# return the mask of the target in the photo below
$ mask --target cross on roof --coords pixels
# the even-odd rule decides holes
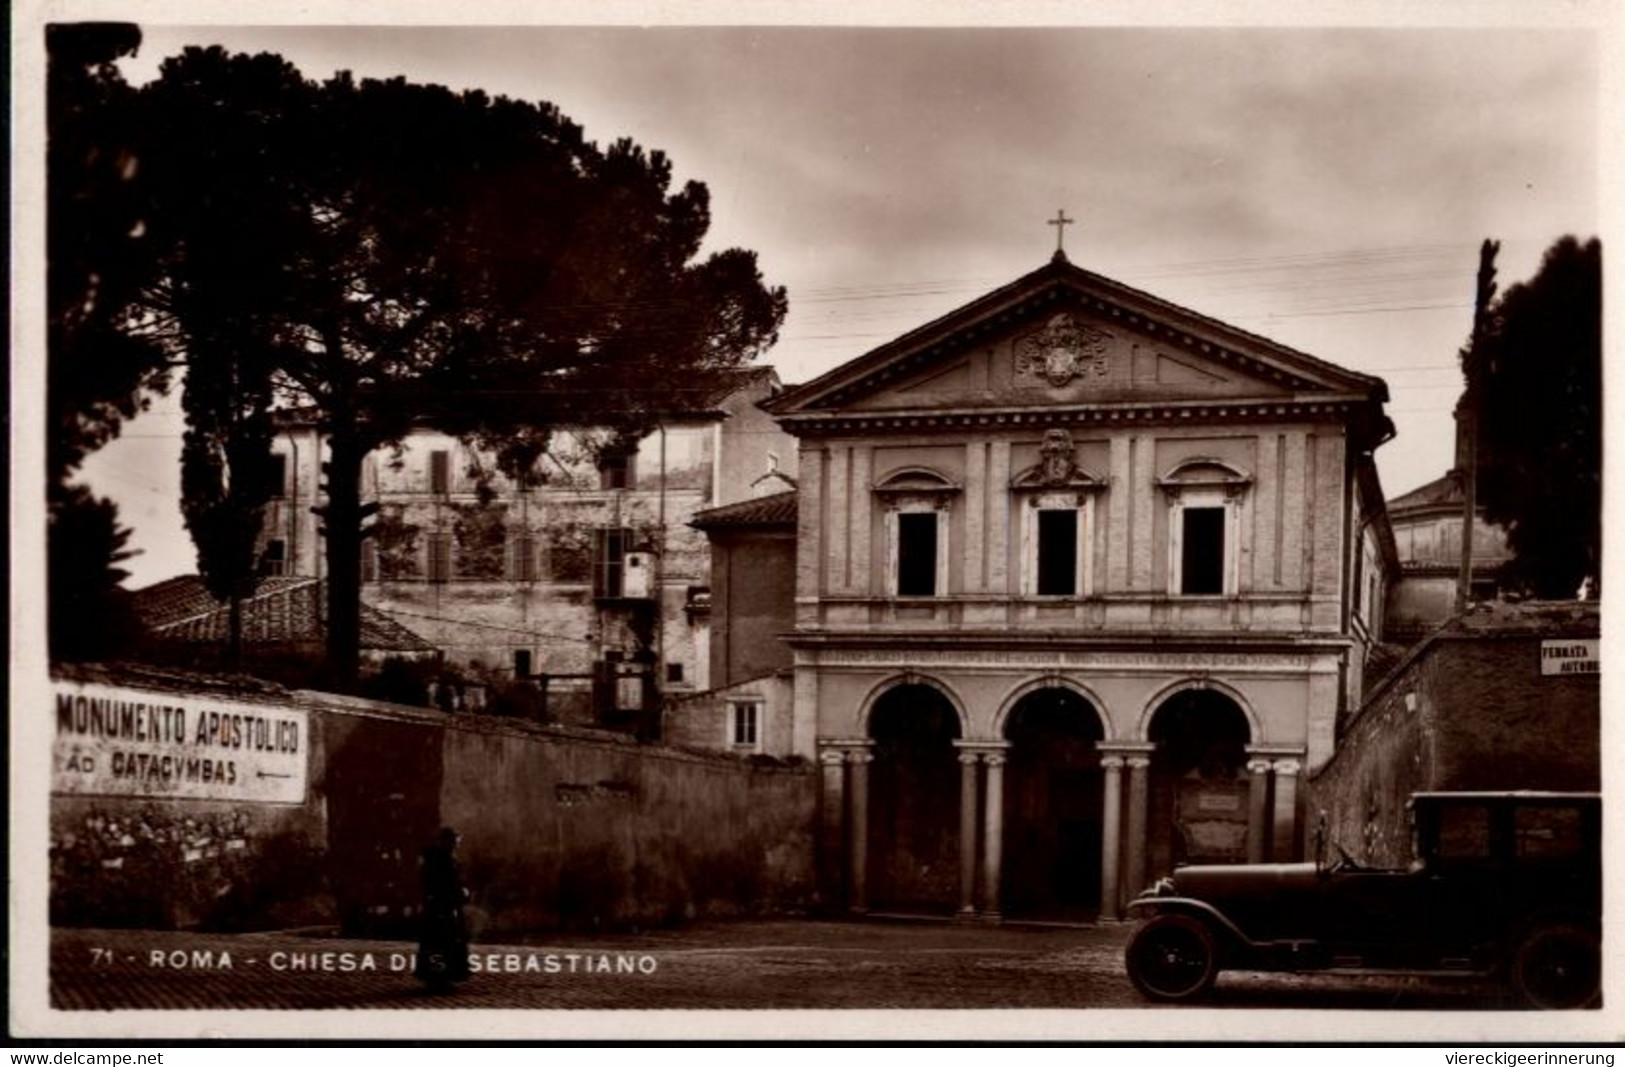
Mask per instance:
[[[1056,219],[1047,220],[1047,224],[1057,227],[1057,243],[1056,256],[1064,256],[1064,226],[1074,224],[1077,220],[1066,217],[1064,209],[1059,209]]]

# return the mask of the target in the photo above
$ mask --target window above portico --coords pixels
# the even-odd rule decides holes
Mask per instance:
[[[949,518],[953,501],[962,488],[951,479],[926,467],[907,467],[889,473],[876,483],[873,491],[881,503],[885,520],[887,587],[889,595],[897,597],[929,597],[947,593]]]
[[[1093,593],[1092,552],[1094,533],[1094,495],[1105,487],[1106,481],[1076,463],[1074,443],[1069,430],[1057,428],[1046,431],[1038,463],[1017,473],[1011,480],[1011,492],[1019,511],[1021,559],[1020,590],[1023,596],[1089,596]]]
[[[1250,474],[1220,459],[1197,457],[1181,461],[1157,481],[1168,502],[1169,592],[1182,596],[1235,596],[1239,587],[1240,511],[1254,480]]]

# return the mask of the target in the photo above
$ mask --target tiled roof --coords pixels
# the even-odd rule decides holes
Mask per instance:
[[[689,525],[701,529],[746,526],[794,526],[797,521],[797,491],[791,490],[698,511]]]
[[[243,603],[243,632],[245,641],[273,643],[323,640],[324,632],[319,622],[326,594],[326,582],[312,577],[274,577],[262,579],[255,595]],[[198,575],[186,575],[167,580],[132,594],[137,613],[152,634],[193,642],[221,642],[227,638],[229,606],[214,599]],[[361,605],[361,647],[369,650],[422,653],[435,651],[435,647],[401,624],[365,604]]]
[[[1448,474],[1386,502],[1389,513],[1402,510],[1446,506],[1461,506],[1463,498],[1459,482],[1452,474]]]

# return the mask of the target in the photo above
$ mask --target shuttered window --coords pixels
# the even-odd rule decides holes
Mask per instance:
[[[594,596],[601,598],[618,598],[623,596],[625,575],[625,558],[631,538],[631,530],[620,527],[607,527],[596,530],[594,546]]]

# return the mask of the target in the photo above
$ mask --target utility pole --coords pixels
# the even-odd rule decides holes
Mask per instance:
[[[1500,246],[1498,241],[1487,239],[1482,242],[1476,283],[1475,306],[1471,338],[1464,359],[1465,390],[1458,411],[1458,475],[1461,480],[1463,500],[1463,518],[1455,610],[1458,615],[1466,613],[1471,601],[1472,565],[1478,459],[1478,423],[1481,404],[1481,347],[1486,330],[1489,306],[1496,290],[1494,261]]]

